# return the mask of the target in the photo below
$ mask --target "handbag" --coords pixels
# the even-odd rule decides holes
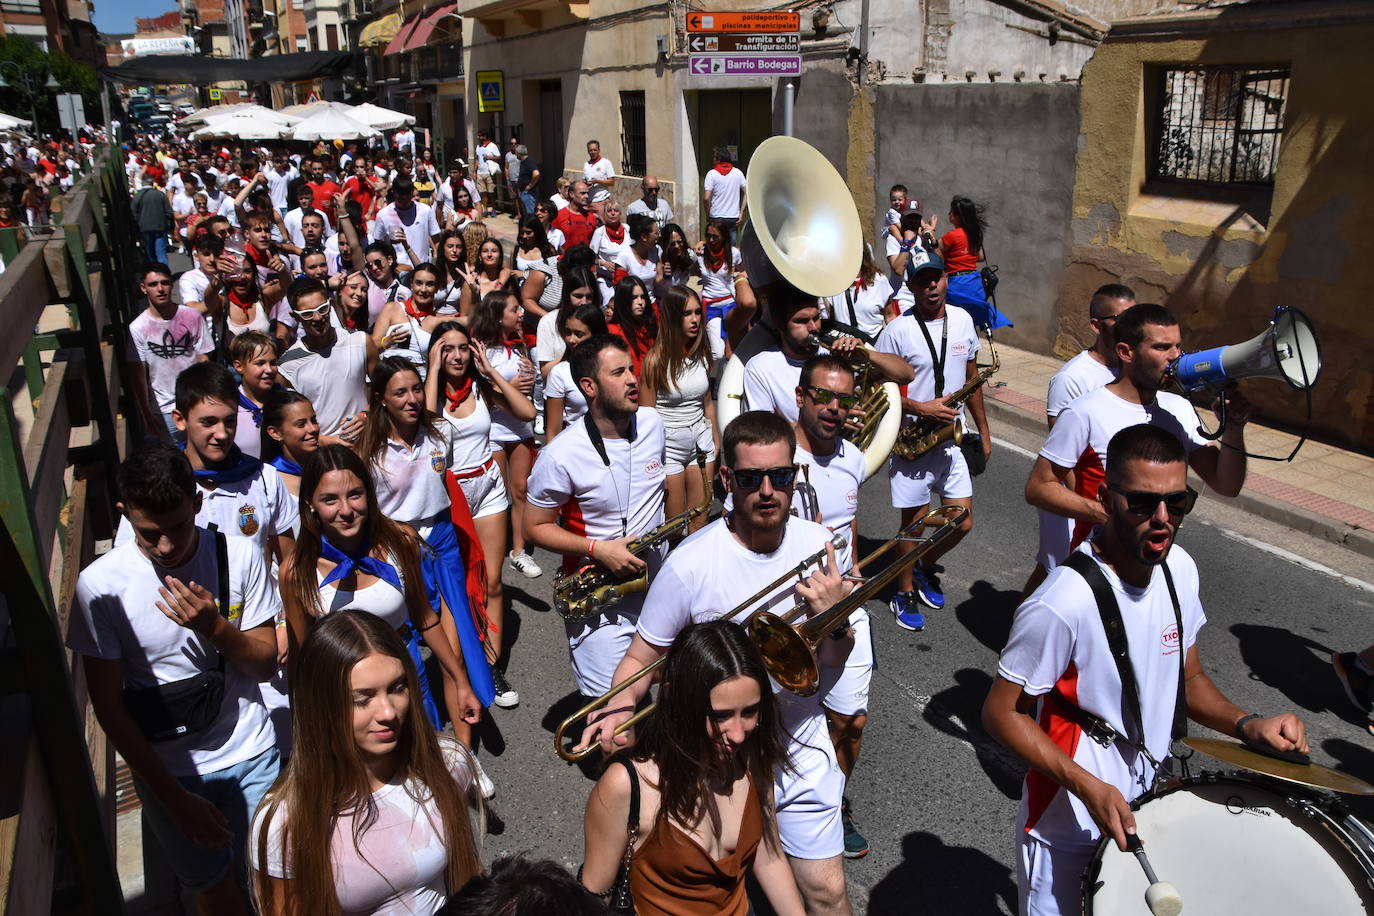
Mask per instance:
[[[123,695],[125,707],[148,739],[154,742],[162,742],[197,734],[215,722],[219,715],[225,688],[225,661],[220,653],[217,667],[188,678],[143,688],[124,688]],[[224,534],[211,525],[209,533],[215,538],[218,584],[217,604],[220,615],[229,620],[229,586],[227,544]]]
[[[996,288],[999,282],[998,269],[996,265],[990,265],[982,267],[979,272],[986,295],[990,298],[994,296]]]
[[[981,475],[986,469],[987,461],[983,449],[983,441],[981,435],[974,433],[966,433],[963,437],[959,447],[963,453],[970,475],[974,477]]]
[[[628,817],[628,838],[625,851],[613,886],[607,891],[594,894],[605,902],[608,912],[616,916],[635,916],[635,908],[631,889],[630,878],[633,852],[639,829],[639,785],[637,773],[632,763],[623,756],[614,761],[626,767],[630,780],[630,803]],[[583,867],[579,866],[577,880],[581,882],[583,875]]]

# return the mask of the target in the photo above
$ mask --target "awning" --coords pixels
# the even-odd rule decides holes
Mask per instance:
[[[425,13],[406,40],[405,49],[411,50],[423,47],[427,44],[435,29],[443,18],[448,15],[456,12],[457,6],[456,0],[452,2],[442,3]]]
[[[105,78],[136,85],[175,84],[203,85],[231,81],[243,81],[251,83],[268,83],[336,77],[351,71],[354,66],[354,53],[349,51],[316,51],[247,59],[206,57],[198,55],[152,55],[129,59],[114,67],[101,68],[99,72]]]
[[[391,42],[396,36],[401,27],[401,20],[398,14],[391,13],[365,26],[360,33],[358,44],[364,47],[380,45]]]
[[[392,37],[384,52],[384,56],[389,56],[399,53],[405,49],[409,35],[413,33],[416,26],[424,17],[423,12],[414,14],[408,17]]]

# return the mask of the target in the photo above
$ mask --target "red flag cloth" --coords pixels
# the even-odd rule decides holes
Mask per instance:
[[[485,643],[489,633],[497,631],[487,614],[487,594],[484,552],[475,528],[475,523],[466,497],[454,472],[450,469],[445,474],[445,482],[451,501],[451,518],[466,567],[466,582],[468,598],[478,632]]]

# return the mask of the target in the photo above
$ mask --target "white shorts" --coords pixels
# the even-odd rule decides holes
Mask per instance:
[[[586,697],[598,697],[611,689],[615,670],[626,654],[635,634],[643,595],[634,595],[623,599],[596,617],[576,621],[564,620],[573,672],[579,691]]]
[[[1068,557],[1074,525],[1074,520],[1039,509],[1038,513],[1039,519],[1039,542],[1036,556],[1037,562],[1047,570],[1051,570],[1062,563]]]
[[[1077,847],[1052,847],[1031,836],[1018,825],[1017,852],[1017,878],[1020,912],[1021,916],[1079,916],[1082,912],[1082,874],[1095,853],[1096,844]]]
[[[914,460],[901,459],[894,454],[890,459],[888,472],[891,496],[894,507],[901,509],[915,508],[930,505],[932,492],[944,499],[967,498],[973,496],[972,479],[960,447],[950,442],[932,449]]]
[[[844,835],[841,816],[841,808],[846,779],[839,767],[829,735],[822,725],[812,746],[790,743],[788,747],[795,773],[782,768],[775,776],[776,813],[781,844],[785,853],[794,858],[818,860],[843,855]]]
[[[713,361],[723,361],[725,357],[725,335],[722,318],[713,318],[707,321],[707,333]]]
[[[458,483],[468,501],[469,509],[474,519],[490,516],[509,509],[510,505],[509,496],[499,468],[492,460],[481,474],[465,478],[461,476],[464,472],[460,471]]]
[[[705,452],[707,463],[714,461],[716,457],[713,434],[710,422],[703,417],[699,422],[690,427],[665,428],[665,449],[664,464],[666,477],[681,473],[689,467],[695,467],[698,451]]]
[[[854,630],[854,646],[837,681],[824,696],[822,704],[826,709],[838,714],[848,716],[866,715],[874,660],[873,642],[870,619],[866,609],[861,607],[851,615],[850,624]]]

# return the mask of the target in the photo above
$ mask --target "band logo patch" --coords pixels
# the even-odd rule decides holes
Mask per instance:
[[[259,520],[257,516],[257,510],[254,506],[248,505],[244,505],[238,511],[238,525],[242,534],[246,537],[251,537],[257,533],[260,527]]]
[[[437,473],[443,473],[446,469],[446,465],[443,453],[437,450],[431,454],[431,466],[433,471]]]
[[[1161,642],[1165,652],[1162,654],[1171,654],[1179,650],[1180,644],[1180,638],[1178,629],[1176,624],[1171,623],[1161,632]]]

